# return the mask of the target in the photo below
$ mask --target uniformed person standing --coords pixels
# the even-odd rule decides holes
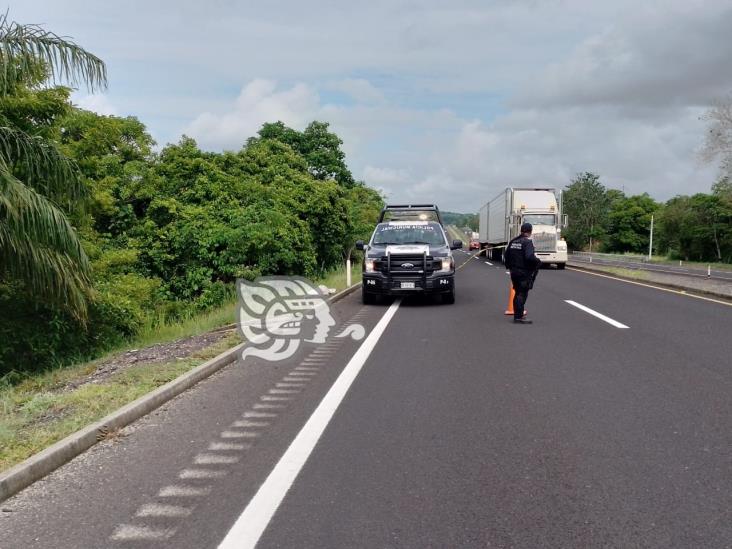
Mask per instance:
[[[524,318],[524,309],[529,290],[533,287],[533,282],[542,261],[535,255],[533,243],[530,238],[533,228],[530,223],[525,223],[520,228],[521,234],[509,242],[505,254],[505,266],[509,269],[513,287],[515,292],[513,303],[514,317],[514,323],[525,324],[530,324],[533,322]]]

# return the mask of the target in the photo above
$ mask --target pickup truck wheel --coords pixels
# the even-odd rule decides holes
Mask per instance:
[[[566,264],[564,263],[558,263],[557,265],[557,269],[560,270],[564,270],[566,266]]]
[[[442,294],[442,303],[445,304],[454,304],[455,302],[455,291],[454,286],[450,291],[450,292]]]
[[[377,296],[371,293],[367,292],[363,286],[362,287],[362,300],[363,304],[367,305],[371,305],[376,304],[377,300]]]

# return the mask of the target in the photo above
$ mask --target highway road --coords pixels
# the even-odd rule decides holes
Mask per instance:
[[[357,293],[332,306],[339,325],[361,323],[367,331],[365,340],[331,339],[325,346],[307,347],[292,358],[275,364],[254,358],[229,366],[134,425],[118,439],[99,445],[0,506],[0,546],[4,549],[46,547],[222,548],[245,547],[278,548],[410,547],[575,548],[603,547],[720,548],[732,546],[732,306],[574,271],[542,270],[526,305],[534,325],[515,325],[504,315],[509,281],[503,268],[458,252],[457,304],[441,305],[415,298],[364,308]]]
[[[681,264],[677,265],[665,263],[653,263],[639,260],[637,256],[625,256],[617,254],[601,254],[582,252],[574,252],[569,256],[570,262],[575,262],[579,264],[588,263],[655,272],[729,282],[732,282],[732,270],[726,270],[712,267],[713,263],[705,267],[697,265],[691,266]]]

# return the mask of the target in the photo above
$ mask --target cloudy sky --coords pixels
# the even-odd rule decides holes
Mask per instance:
[[[709,191],[717,170],[697,160],[706,127],[701,117],[710,105],[732,94],[732,3],[728,0],[612,0],[353,1],[349,0],[200,0],[100,2],[95,0],[22,0],[10,4],[10,18],[25,23],[41,23],[49,29],[72,38],[107,61],[111,84],[104,95],[90,96],[82,89],[73,96],[77,104],[104,114],[135,115],[144,122],[160,145],[177,141],[184,132],[209,150],[236,149],[266,121],[280,120],[300,130],[312,119],[328,121],[343,140],[348,162],[355,176],[384,191],[391,200],[435,201],[445,210],[473,211],[507,185],[565,185],[577,171],[598,172],[607,186],[666,199],[676,194]]]

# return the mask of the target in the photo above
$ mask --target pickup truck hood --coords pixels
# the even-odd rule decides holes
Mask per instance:
[[[449,247],[445,245],[439,246],[432,246],[425,244],[406,244],[404,245],[374,245],[370,247],[367,253],[368,257],[376,256],[380,257],[389,254],[420,255],[426,252],[428,255],[433,257],[448,256],[450,253]]]

